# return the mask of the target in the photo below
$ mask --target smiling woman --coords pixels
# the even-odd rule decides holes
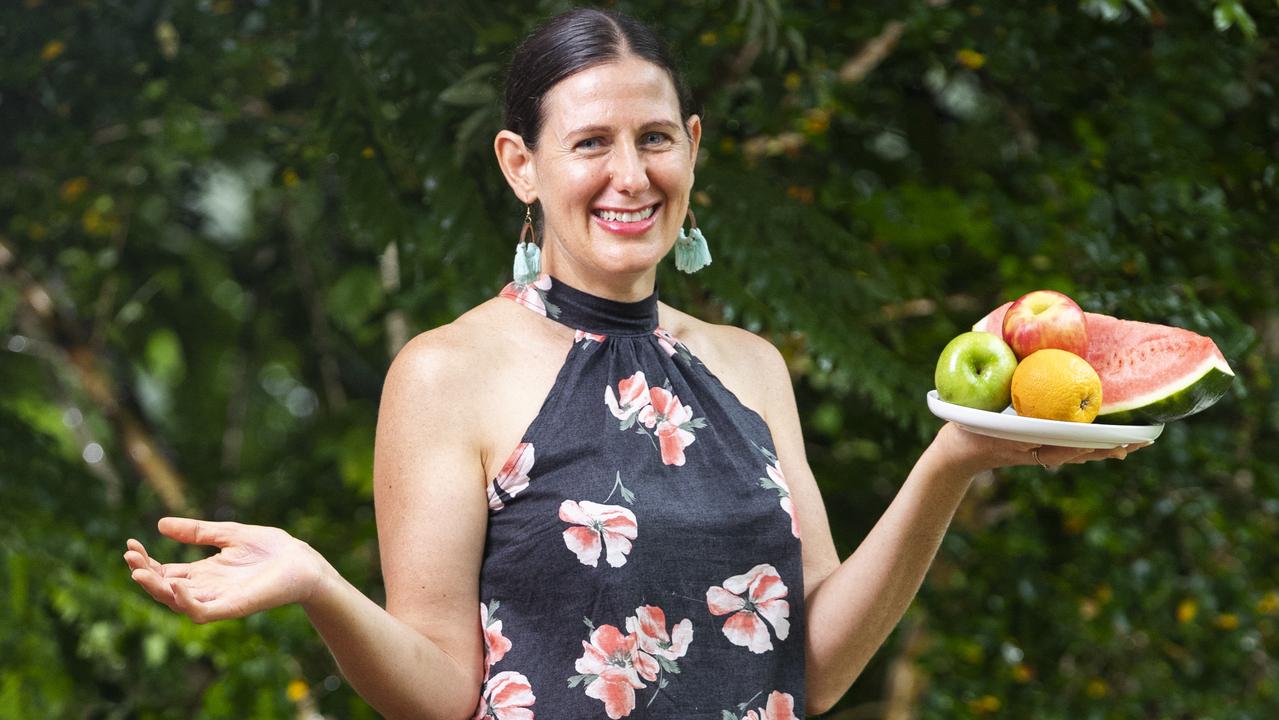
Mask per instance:
[[[670,251],[686,215],[701,132],[700,118],[683,114],[687,104],[663,54],[643,38],[629,42],[619,23],[614,34],[614,53],[565,53],[574,60],[595,62],[589,71],[573,72],[537,92],[513,72],[507,99],[507,129],[498,134],[494,147],[506,178],[521,201],[541,207],[543,221],[543,270],[577,287],[621,299],[639,299],[651,293],[657,263]],[[535,36],[517,51],[511,67],[524,68],[540,55],[544,38]],[[563,31],[580,42],[596,35],[571,35],[588,27],[581,23],[566,26]],[[539,113],[528,110],[533,97],[540,97]],[[656,61],[635,53],[646,48]]]
[[[236,617],[288,603],[301,603],[355,689],[389,718],[665,718],[789,720],[830,709],[852,683],[908,607],[974,474],[994,467],[1121,457],[1125,450],[1094,452],[985,438],[947,424],[919,459],[898,496],[852,557],[839,561],[818,487],[809,467],[786,363],[768,342],[744,330],[704,322],[657,301],[657,266],[681,237],[703,128],[672,63],[653,30],[620,14],[577,9],[548,21],[516,49],[508,78],[506,125],[493,140],[497,160],[516,199],[540,207],[544,273],[518,276],[499,296],[412,340],[391,364],[381,400],[374,465],[375,501],[387,608],[370,601],[307,544],[275,528],[165,518],[160,532],[184,542],[217,545],[219,554],[192,564],[160,564],[134,539],[125,556],[135,580],[159,601],[199,622]]]

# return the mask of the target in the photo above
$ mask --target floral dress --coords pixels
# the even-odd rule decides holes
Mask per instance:
[[[597,718],[666,718],[720,720],[787,720],[803,717],[805,671],[803,583],[799,521],[765,421],[736,398],[680,341],[658,325],[657,295],[632,304],[598,298],[543,275],[533,284],[510,284],[500,293],[531,311],[575,329],[575,340],[541,409],[488,488],[489,518],[481,573],[479,619],[484,631],[486,674],[475,718],[570,720]]]

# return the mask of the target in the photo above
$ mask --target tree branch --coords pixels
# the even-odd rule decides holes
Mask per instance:
[[[137,404],[130,401],[104,368],[98,353],[87,343],[75,317],[66,312],[57,313],[52,298],[43,286],[18,266],[13,251],[0,240],[0,273],[18,285],[23,305],[38,323],[47,341],[60,350],[50,354],[72,370],[82,388],[109,422],[115,434],[117,447],[121,448],[143,481],[156,492],[169,513],[190,513],[184,480],[164,454],[146,424],[132,408]]]
[[[865,44],[860,51],[840,68],[838,75],[841,81],[849,84],[859,82],[877,67],[894,49],[905,29],[905,23],[901,21],[890,21],[885,25],[880,34]]]

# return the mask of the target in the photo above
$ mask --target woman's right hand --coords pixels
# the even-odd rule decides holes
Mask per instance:
[[[150,557],[143,545],[135,539],[129,538],[124,559],[132,571],[132,576],[153,598],[198,623],[241,617],[291,603],[308,601],[326,577],[329,566],[322,556],[306,543],[277,528],[228,522],[212,522],[187,518],[165,517],[158,522],[158,529],[163,535],[182,543],[217,546],[220,550],[217,554],[192,563],[161,563]]]

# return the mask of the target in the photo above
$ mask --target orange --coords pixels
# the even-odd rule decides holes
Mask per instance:
[[[1071,352],[1050,348],[1036,351],[1022,360],[1014,372],[1011,385],[1012,406],[1020,416],[1053,420],[1090,423],[1096,418],[1102,403],[1101,381],[1097,373],[1085,359]]]

